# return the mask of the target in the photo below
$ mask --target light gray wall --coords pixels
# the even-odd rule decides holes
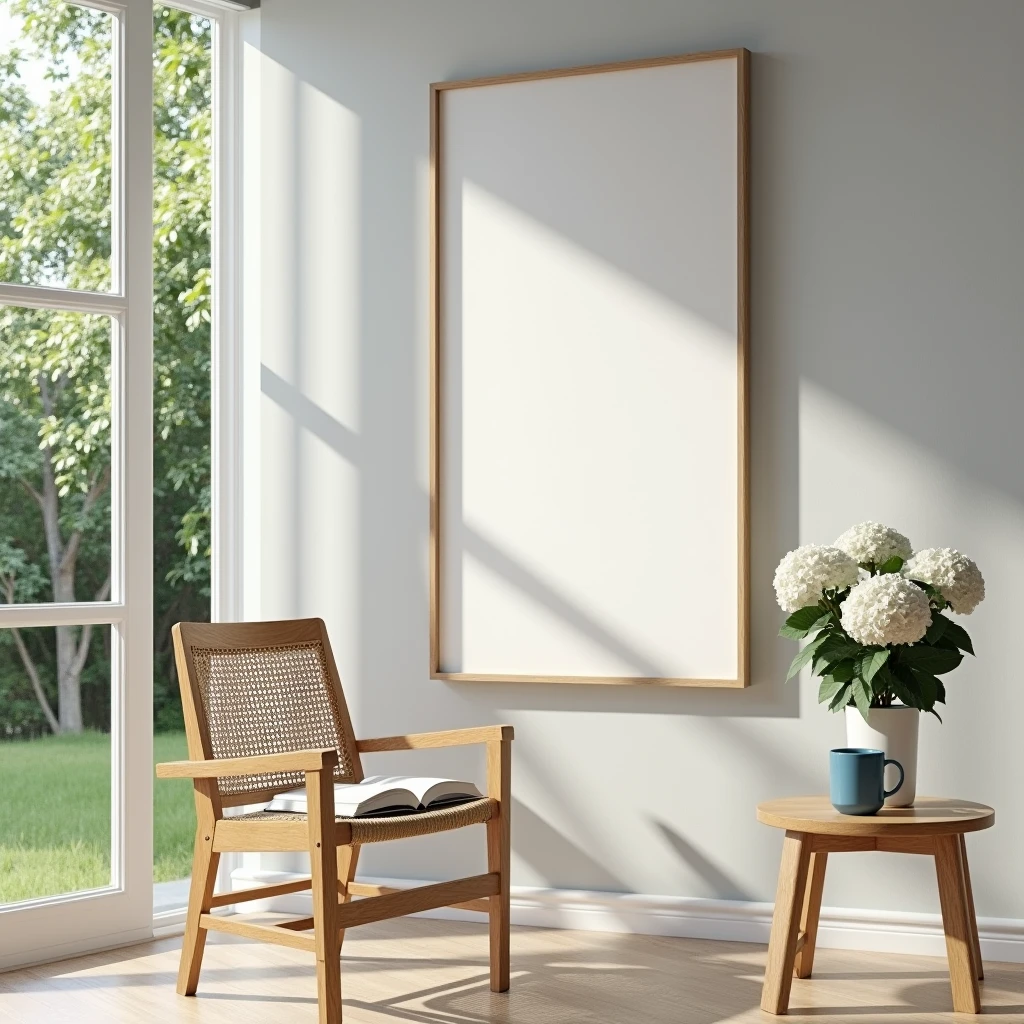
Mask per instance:
[[[366,735],[504,721],[515,724],[514,869],[517,884],[765,900],[773,896],[781,837],[753,820],[758,800],[826,788],[827,750],[842,741],[842,722],[817,706],[815,685],[782,682],[794,646],[775,637],[780,621],[770,582],[777,558],[800,542],[829,542],[850,524],[871,517],[897,526],[920,547],[953,545],[977,559],[987,576],[989,599],[968,622],[980,656],[950,678],[946,724],[923,722],[920,791],[991,801],[999,811],[996,829],[971,841],[979,914],[1024,918],[1024,890],[1017,884],[1024,829],[1019,740],[1024,701],[1015,582],[1024,563],[1024,480],[1021,467],[1024,294],[1024,118],[1023,7],[1018,0],[628,0],[391,0],[383,4],[317,0],[264,0],[260,184],[258,321],[262,348],[262,611],[265,616],[323,615],[330,628],[359,732]],[[427,84],[434,80],[737,46],[750,47],[753,57],[753,687],[745,692],[442,684],[427,679]],[[824,896],[831,905],[935,911],[934,880],[917,858],[857,854],[835,859]],[[365,854],[367,873],[426,879],[478,868],[478,835],[416,841]],[[476,755],[394,755],[383,770],[476,771]]]

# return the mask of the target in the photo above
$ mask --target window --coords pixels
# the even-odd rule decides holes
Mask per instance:
[[[0,967],[42,957],[58,943],[63,950],[133,936],[149,923],[150,841],[135,821],[148,821],[150,759],[152,423],[151,119],[152,7],[142,0],[4,0],[0,10],[0,319],[0,766],[6,788],[19,794],[1,811]]]

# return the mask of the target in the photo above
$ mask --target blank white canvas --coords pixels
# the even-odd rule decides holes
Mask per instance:
[[[622,676],[733,680],[738,673],[738,90],[735,58],[444,91],[440,98],[441,462],[440,669],[444,672],[549,676]]]

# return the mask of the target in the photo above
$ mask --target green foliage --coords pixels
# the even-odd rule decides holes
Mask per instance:
[[[878,673],[883,667],[891,655],[891,651],[885,648],[877,649],[868,647],[860,657],[857,667],[857,674],[868,683],[872,683]]]
[[[970,637],[964,628],[951,620],[940,612],[933,611],[933,626],[941,622],[941,632],[936,640],[928,641],[952,649],[956,649],[974,655],[973,645]]]
[[[155,131],[154,404],[155,719],[158,727],[180,727],[180,711],[169,641],[169,626],[179,619],[208,619],[210,586],[211,156],[212,37],[209,20],[157,6],[154,18]],[[109,572],[110,533],[111,327],[106,317],[0,307],[0,589],[0,600],[89,599],[102,592]],[[51,0],[0,0],[21,26],[21,39],[0,61],[0,281],[104,291],[111,284],[111,21],[109,14]],[[45,725],[11,640],[0,635],[0,734],[39,732]],[[109,666],[104,649],[93,647],[81,679],[86,727],[109,729]],[[32,651],[51,705],[57,698],[53,630],[34,635]],[[27,59],[48,65],[45,95],[26,88],[19,71]],[[67,554],[71,573],[58,574],[55,561]]]
[[[811,606],[799,610],[791,615],[780,630],[780,636],[796,639],[802,639],[811,633],[823,628],[829,617],[829,611],[823,611],[819,606]]]
[[[169,629],[175,621],[209,619],[211,535],[210,525],[211,323],[212,296],[211,247],[212,27],[206,20],[158,5],[155,9],[155,101],[154,438],[155,650],[154,721],[156,729],[183,727]]]
[[[914,644],[891,645],[887,647],[862,645],[849,636],[842,627],[841,608],[850,588],[825,592],[818,604],[799,609],[788,617],[779,632],[780,636],[795,639],[811,638],[791,662],[787,679],[793,678],[808,664],[821,679],[817,698],[834,712],[855,705],[865,717],[872,707],[889,707],[896,701],[939,716],[934,706],[945,701],[945,689],[940,677],[958,667],[965,653],[974,654],[971,638],[963,628],[942,613],[947,604],[938,590],[919,581],[912,581],[928,594],[932,611],[932,623],[922,640]],[[904,563],[901,558],[894,556],[878,566],[862,565],[871,575],[900,572]]]
[[[791,663],[787,676],[787,681],[795,676],[805,665],[809,663],[816,652],[824,643],[829,638],[827,633],[824,629],[817,637],[808,644],[796,655]]]

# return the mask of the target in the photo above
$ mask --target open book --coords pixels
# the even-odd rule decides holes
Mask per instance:
[[[482,794],[473,783],[437,778],[392,776],[370,776],[359,783],[335,784],[335,814],[344,817],[392,815],[439,808],[481,798]],[[308,813],[306,787],[301,787],[279,794],[264,809],[271,811]]]

